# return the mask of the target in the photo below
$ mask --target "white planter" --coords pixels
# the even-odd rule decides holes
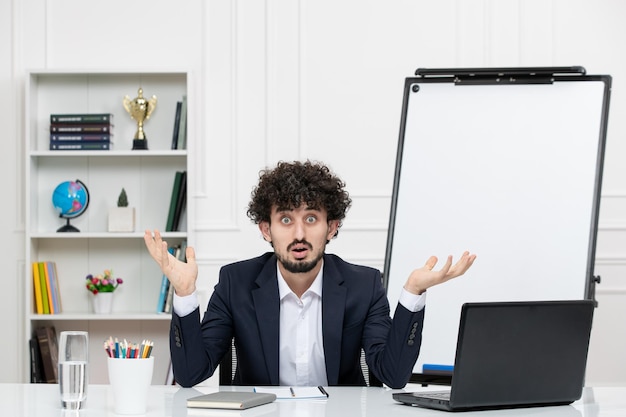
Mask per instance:
[[[135,232],[135,207],[114,207],[109,209],[108,226],[108,232]]]
[[[92,296],[93,305],[94,313],[99,314],[110,314],[112,311],[114,292],[101,292]]]

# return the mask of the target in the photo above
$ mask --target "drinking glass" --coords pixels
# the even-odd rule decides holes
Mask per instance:
[[[59,344],[58,367],[58,373],[61,397],[61,404],[64,409],[77,410],[83,407],[86,398],[87,390],[87,374],[88,352],[89,348],[88,341],[88,333],[83,331],[62,331],[60,334]]]

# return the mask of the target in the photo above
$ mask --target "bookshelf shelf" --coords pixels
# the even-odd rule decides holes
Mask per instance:
[[[90,383],[107,383],[106,360],[101,343],[110,336],[132,340],[151,339],[155,344],[153,353],[156,358],[153,383],[162,384],[166,379],[169,363],[169,314],[156,312],[163,275],[150,257],[143,242],[144,230],[159,229],[170,245],[193,241],[187,230],[187,218],[191,217],[186,208],[178,231],[165,233],[175,172],[189,170],[189,148],[193,146],[193,90],[188,71],[135,71],[117,72],[95,71],[55,71],[41,70],[27,72],[25,91],[25,128],[24,133],[26,182],[25,287],[25,353],[36,327],[54,326],[57,333],[64,330],[87,330],[90,337]],[[54,113],[113,113],[111,150],[85,151],[50,151],[50,115]],[[69,222],[81,232],[57,232],[67,221],[59,217],[52,203],[52,193],[59,183],[79,179],[88,187],[89,203],[84,213]],[[34,262],[52,261],[56,264],[62,312],[57,314],[38,314],[31,268]],[[112,269],[114,277],[121,277],[125,282],[115,291],[112,314],[93,314],[91,295],[84,286],[87,274],[100,274],[104,269]],[[144,125],[149,150],[132,150],[137,124],[124,110],[123,99],[126,95],[134,98],[140,86],[146,97],[157,96],[157,107]],[[126,191],[130,207],[135,207],[135,230],[131,232],[108,232],[108,209],[115,207],[122,187]],[[184,95],[189,103],[186,149],[171,149],[176,105]],[[25,355],[23,377],[25,382],[30,381],[30,355]]]
[[[42,150],[40,151],[34,151],[30,152],[30,156],[35,157],[104,157],[108,158],[115,157],[160,157],[183,158],[187,157],[187,150],[159,150],[153,151],[147,150],[120,150],[98,151],[52,151]]]
[[[140,239],[143,243],[144,231],[139,232],[122,233],[104,232],[91,232],[69,233],[45,232],[41,233],[35,232],[31,235],[31,239],[53,239],[57,240],[70,239],[83,239],[87,240],[92,239]],[[181,240],[187,237],[187,232],[164,232],[160,230],[163,228],[158,228],[163,238],[167,240]]]
[[[100,321],[124,321],[129,320],[152,321],[169,321],[171,319],[171,315],[164,313],[156,314],[158,313],[117,313],[105,314],[83,313],[61,313],[59,314],[49,315],[43,314],[34,314],[29,316],[30,321]]]

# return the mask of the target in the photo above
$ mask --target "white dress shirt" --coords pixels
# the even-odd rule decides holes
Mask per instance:
[[[279,385],[294,386],[328,386],[323,345],[321,294],[322,296],[323,266],[311,285],[299,299],[290,289],[277,267],[278,284],[280,301],[279,364]]]

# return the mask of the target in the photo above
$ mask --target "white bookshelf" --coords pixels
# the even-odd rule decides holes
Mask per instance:
[[[89,383],[108,383],[103,342],[110,336],[137,342],[147,338],[156,342],[152,355],[156,357],[153,384],[164,384],[169,364],[169,315],[156,312],[162,274],[144,247],[143,234],[145,229],[165,230],[175,172],[179,170],[189,170],[189,148],[193,146],[193,110],[188,112],[187,150],[171,150],[176,102],[187,94],[189,108],[194,109],[190,76],[186,71],[158,72],[151,71],[105,72],[43,71],[27,72],[25,102],[25,157],[26,201],[25,266],[25,350],[36,326],[53,325],[58,333],[64,330],[87,330],[90,337]],[[49,151],[49,122],[51,113],[114,113],[114,144],[109,151]],[[66,220],[59,218],[52,204],[52,192],[60,182],[77,179],[85,183],[90,192],[90,203],[84,214],[69,221],[80,233],[60,233],[56,231]],[[36,314],[31,266],[36,261],[56,261],[62,307],[61,314]],[[101,273],[105,269],[110,269],[125,282],[116,290],[112,314],[102,315],[93,313],[90,294],[85,287],[85,275]],[[144,124],[149,150],[131,150],[137,123],[124,111],[123,96],[135,97],[140,86],[145,98],[157,96],[157,108]],[[135,231],[126,233],[108,233],[108,209],[115,206],[122,187],[127,191],[129,203],[136,210]],[[181,221],[180,231],[163,233],[169,244],[178,244],[183,240],[194,241],[187,231],[186,219],[192,217],[188,211]],[[30,381],[30,355],[25,355],[24,380]]]

